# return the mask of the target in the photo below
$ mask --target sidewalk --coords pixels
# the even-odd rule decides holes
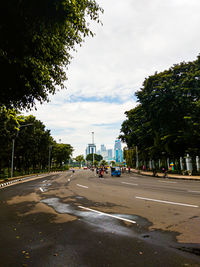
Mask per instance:
[[[171,174],[167,174],[167,177],[165,178],[174,179],[190,180],[199,180],[200,182],[200,176],[193,176],[187,175]],[[153,178],[153,172],[151,171],[145,171],[133,169],[131,169],[131,171],[138,174],[148,176],[152,176]],[[154,177],[164,178],[163,175],[165,174],[161,173],[156,173],[156,176]]]

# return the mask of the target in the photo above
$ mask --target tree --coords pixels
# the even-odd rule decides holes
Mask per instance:
[[[94,163],[94,167],[96,168],[98,166],[99,162],[95,160]]]
[[[175,65],[168,70],[154,75],[145,80],[142,89],[136,93],[137,96],[147,117],[147,119],[151,124],[151,128],[153,132],[154,140],[153,144],[158,152],[165,151],[169,154],[174,156],[174,157],[183,155],[185,153],[196,153],[199,151],[200,143],[200,109],[199,105],[200,97],[200,57],[199,55],[196,61],[186,63],[184,62]]]
[[[78,163],[79,161],[80,166],[81,164],[81,163],[85,161],[84,158],[84,156],[82,155],[78,155],[75,159]]]
[[[104,158],[100,155],[96,154],[94,154],[94,160],[98,161],[98,162],[102,160]],[[87,161],[93,161],[93,154],[88,154],[86,158]]]
[[[15,164],[16,168],[20,171],[22,170],[29,171],[30,168],[35,170],[38,169],[44,169],[48,166],[48,162],[49,146],[54,144],[55,142],[51,136],[50,130],[46,129],[44,124],[39,120],[37,120],[34,116],[30,115],[30,116],[23,117],[23,122],[21,126],[29,124],[29,126],[20,128],[18,135],[15,141]]]
[[[103,159],[100,163],[101,166],[105,166],[109,164],[104,160]]]
[[[19,125],[23,122],[23,118],[17,115],[19,114],[13,109],[11,110],[4,108],[6,107],[0,107],[0,156],[0,169],[6,167],[4,166],[8,166],[8,164],[11,160],[12,140],[16,137],[19,130]]]
[[[112,161],[110,162],[111,166],[115,166],[116,162],[114,161]]]
[[[126,112],[127,119],[122,123],[120,139],[126,142],[130,153],[137,146],[140,158],[144,161],[150,159],[161,159],[165,153],[165,157],[177,158],[187,153],[194,155],[200,154],[200,66],[200,55],[195,61],[186,63],[185,62],[175,65],[168,70],[153,75],[144,80],[143,87],[136,94],[139,104],[133,109]]]
[[[69,161],[71,154],[72,156],[73,149],[71,145],[67,144],[56,144],[53,146],[52,153],[52,157],[53,159],[56,163],[57,164],[61,167],[63,164],[64,162],[65,164],[68,159]]]
[[[71,54],[77,44],[81,44],[86,36],[93,36],[93,32],[89,28],[89,19],[95,21],[99,22],[99,13],[104,12],[94,0],[76,0],[72,1],[62,0],[54,0],[48,1],[44,0],[38,1],[31,0],[27,1],[23,0],[12,0],[1,2],[0,19],[0,34],[1,38],[0,49],[0,61],[1,75],[0,82],[1,86],[0,95],[0,105],[4,105],[7,107],[26,108],[30,108],[34,106],[36,100],[41,103],[48,100],[48,94],[54,94],[59,85],[62,89],[64,86],[63,82],[66,79],[65,68],[70,62],[71,58]]]

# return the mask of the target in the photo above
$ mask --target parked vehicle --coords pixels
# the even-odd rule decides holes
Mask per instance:
[[[119,167],[111,167],[111,176],[115,176],[120,177],[121,175],[121,168]]]

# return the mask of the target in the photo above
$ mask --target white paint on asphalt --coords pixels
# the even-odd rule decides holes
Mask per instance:
[[[40,191],[43,192],[45,191],[40,187]]]
[[[88,187],[83,185],[77,184],[77,186],[85,188],[89,188]]]
[[[113,215],[98,211],[98,210],[91,209],[86,207],[80,206],[78,206],[79,208],[91,211],[102,215],[118,219],[124,221],[129,222],[135,224],[136,222],[135,221],[120,217]]]
[[[160,200],[147,198],[141,197],[136,197],[138,196],[134,197],[138,199],[150,201],[163,203],[167,204],[178,205],[182,206],[191,207],[197,208],[200,206],[188,204],[183,203],[179,203],[167,201]]]
[[[133,177],[129,177],[132,179],[138,179],[140,178]]]
[[[136,186],[138,186],[138,184],[129,183],[125,182],[120,182],[123,184],[131,185]]]
[[[159,180],[159,182],[166,183],[173,183],[174,184],[178,182],[168,181],[163,181]]]
[[[200,191],[189,191],[187,192],[196,193],[200,193]]]

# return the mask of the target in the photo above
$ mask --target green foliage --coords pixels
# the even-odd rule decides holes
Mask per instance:
[[[36,1],[32,0],[27,1],[23,0],[11,0],[1,2],[0,19],[0,34],[1,38],[0,49],[0,61],[1,75],[0,82],[1,86],[0,95],[0,105],[4,105],[8,107],[25,108],[30,108],[35,105],[35,99],[41,103],[48,100],[48,94],[54,94],[58,86],[62,88],[65,87],[63,83],[66,78],[65,70],[71,59],[71,54],[77,44],[81,44],[86,36],[93,36],[93,32],[89,28],[89,22],[90,20],[99,22],[99,13],[104,12],[94,0],[75,0],[71,1],[65,0],[53,0],[49,1],[45,0]]]
[[[78,155],[75,159],[76,161],[80,163],[85,161],[84,158],[84,156],[82,155]]]
[[[7,177],[9,176],[10,172],[12,149],[13,139],[15,144],[14,155],[14,165],[15,175],[22,175],[28,173],[37,173],[38,171],[45,170],[45,168],[47,172],[48,167],[49,147],[51,146],[54,148],[52,152],[53,160],[55,164],[61,166],[63,161],[65,162],[70,156],[73,150],[71,146],[66,144],[56,144],[51,135],[49,130],[45,128],[44,124],[33,116],[22,116],[14,110],[8,110],[5,108],[0,108],[0,136],[1,134],[0,143],[0,176]]]
[[[122,124],[120,138],[127,143],[129,149],[135,146],[138,146],[140,157],[144,160],[151,158],[157,159],[162,157],[163,151],[166,156],[177,157],[182,156],[187,153],[194,155],[200,152],[200,77],[200,57],[199,55],[196,61],[185,63],[185,62],[175,65],[168,70],[151,76],[144,81],[143,86],[136,94],[139,101],[139,105],[133,109],[126,112],[127,119]]]
[[[95,154],[94,155],[94,160],[98,161],[99,163],[103,158],[101,155]],[[91,161],[92,163],[93,159],[93,154],[88,154],[86,158],[87,161]]]
[[[97,167],[99,164],[99,162],[95,160],[94,163],[94,167]]]
[[[133,149],[129,149],[122,151],[125,153],[123,153],[124,155],[123,156],[126,161],[127,166],[131,167],[135,167],[136,166],[136,162],[135,160],[136,156],[136,152],[135,148],[131,148]]]
[[[71,146],[72,145],[66,144],[54,144],[52,147],[52,156],[53,160],[57,165],[61,166],[67,162],[69,160],[71,155],[72,155],[73,149]]]
[[[105,166],[109,164],[104,160],[103,159],[100,163],[101,166]]]

